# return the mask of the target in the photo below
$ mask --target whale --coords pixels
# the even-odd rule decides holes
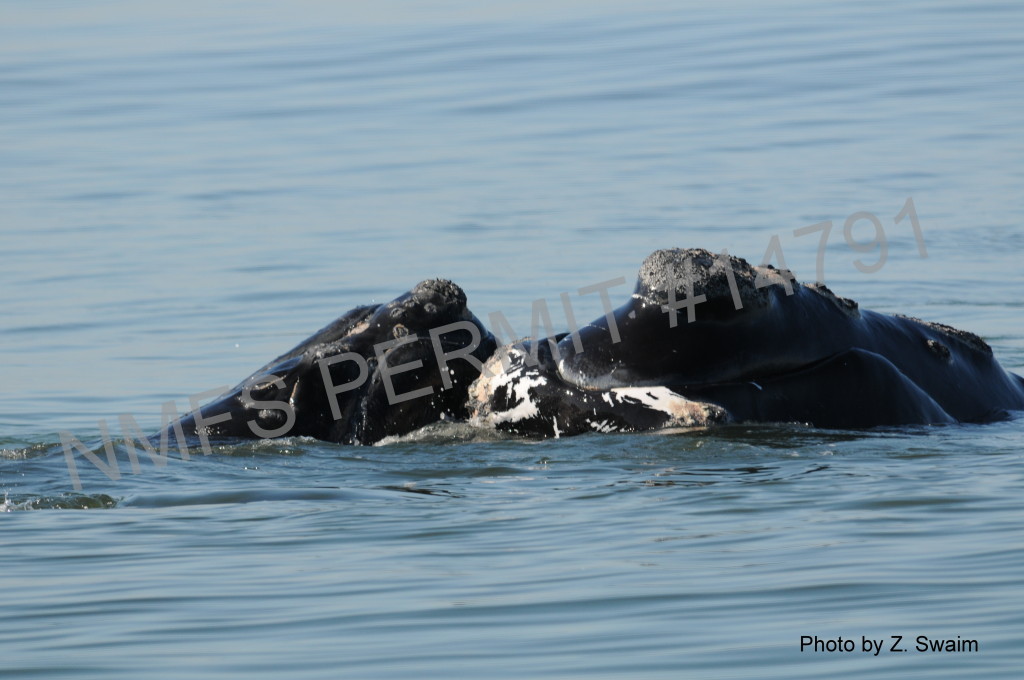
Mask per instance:
[[[515,436],[546,438],[590,433],[668,431],[745,423],[790,423],[828,429],[994,422],[1024,410],[1024,379],[1002,368],[989,345],[977,335],[944,324],[866,310],[820,283],[800,283],[792,272],[697,248],[656,250],[642,262],[633,291],[621,305],[589,323],[546,338],[526,338],[502,345],[468,308],[466,293],[448,279],[425,280],[387,304],[357,306],[211,401],[167,426],[167,433],[187,437],[262,438],[305,436],[341,444],[370,445],[440,422],[463,422]]]
[[[304,436],[343,444],[372,444],[387,437],[402,435],[436,422],[468,419],[468,386],[479,376],[482,363],[497,349],[494,337],[467,308],[465,291],[449,280],[434,279],[424,281],[386,304],[357,306],[279,357],[262,366],[224,394],[167,426],[167,433],[174,437],[267,439]]]
[[[471,393],[471,413],[499,429],[535,436],[558,436],[593,431],[634,431],[678,427],[704,427],[727,422],[796,423],[831,429],[1002,421],[1024,408],[1024,379],[1001,368],[990,346],[977,335],[939,323],[864,310],[852,300],[838,296],[822,283],[800,284],[791,272],[768,266],[754,267],[743,259],[699,249],[667,249],[654,252],[641,265],[633,293],[624,304],[572,333],[504,350],[509,372],[496,378],[480,378]]]

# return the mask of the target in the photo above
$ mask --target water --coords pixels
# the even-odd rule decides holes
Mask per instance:
[[[100,421],[131,413],[146,431],[159,427],[161,404],[235,382],[353,305],[392,298],[424,277],[447,276],[463,286],[478,317],[499,310],[526,334],[533,300],[570,292],[581,320],[601,313],[597,296],[576,297],[577,288],[634,273],[643,256],[658,247],[707,247],[760,261],[774,235],[801,279],[815,279],[818,234],[794,237],[794,229],[833,219],[823,270],[830,287],[872,309],[906,313],[967,328],[987,338],[1005,367],[1024,371],[1022,236],[1024,9],[1015,4],[889,3],[681,6],[677,3],[519,3],[512,7],[416,2],[374,9],[348,3],[198,3],[186,0],[164,7],[126,3],[7,2],[0,11],[0,233],[2,237],[0,481],[4,495],[0,651],[9,677],[83,678],[586,677],[591,678],[1016,677],[1021,662],[1024,537],[1020,423],[831,433],[796,427],[735,427],[679,435],[596,436],[538,442],[503,440],[461,426],[433,429],[382,447],[349,448],[299,439],[218,446],[213,455],[156,467],[144,457],[134,475],[122,450],[117,482],[78,455],[79,492],[60,453],[58,431],[96,442]],[[842,223],[859,210],[877,215],[887,241],[887,261],[872,275],[853,266],[878,259],[845,244]],[[915,652],[915,637],[977,639],[978,652],[938,654]],[[857,652],[800,652],[802,635],[856,640]],[[928,256],[921,259],[909,220],[894,221],[910,197],[919,215]],[[902,635],[905,653],[858,651],[862,639]],[[862,220],[850,237],[870,243],[875,229]]]

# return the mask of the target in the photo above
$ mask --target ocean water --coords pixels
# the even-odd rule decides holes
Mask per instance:
[[[102,452],[100,423],[130,414],[146,432],[160,426],[161,405],[237,381],[354,305],[391,299],[424,278],[440,276],[459,282],[480,319],[497,310],[528,334],[532,301],[570,292],[579,320],[600,315],[600,300],[577,289],[621,276],[631,283],[642,258],[658,247],[703,247],[761,261],[774,241],[802,281],[819,278],[865,307],[948,323],[983,335],[1005,367],[1024,373],[1024,202],[1024,7],[1012,2],[813,3],[529,2],[500,7],[465,2],[335,3],[10,2],[0,4],[0,378],[0,617],[0,676],[16,678],[679,678],[1016,678],[1024,661],[1024,422],[839,432],[795,426],[734,426],[675,434],[599,435],[543,441],[508,440],[465,426],[435,427],[378,447],[347,447],[301,439],[226,444],[159,467],[144,457],[134,472],[122,447],[116,480],[76,453],[77,489],[57,433],[68,432]],[[954,652],[918,652],[917,637],[977,642]],[[801,637],[852,640],[855,651],[801,650]],[[829,219],[833,226],[824,249],[817,233],[793,233]],[[864,638],[886,642],[879,654],[863,651]]]

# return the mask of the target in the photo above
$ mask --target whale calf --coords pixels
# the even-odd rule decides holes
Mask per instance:
[[[346,444],[370,444],[389,436],[405,434],[437,421],[466,419],[469,415],[466,397],[469,385],[480,375],[481,363],[497,350],[495,339],[466,307],[466,295],[456,284],[445,280],[426,280],[389,303],[356,307],[281,356],[260,368],[228,392],[168,426],[169,433],[210,437],[270,438],[289,436],[305,436]]]

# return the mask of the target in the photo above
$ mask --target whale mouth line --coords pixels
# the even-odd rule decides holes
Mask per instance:
[[[665,386],[682,395],[697,394],[715,388],[743,385],[752,385],[759,391],[763,391],[763,382],[796,375],[802,372],[813,369],[834,359],[839,354],[832,354],[806,362],[779,368],[775,370],[764,370],[719,380],[695,381],[683,381],[664,378],[636,379],[625,380],[614,376],[616,371],[628,367],[618,366],[597,375],[588,375],[570,366],[564,358],[557,361],[557,374],[565,382],[583,390],[598,391],[636,387],[654,387]]]

